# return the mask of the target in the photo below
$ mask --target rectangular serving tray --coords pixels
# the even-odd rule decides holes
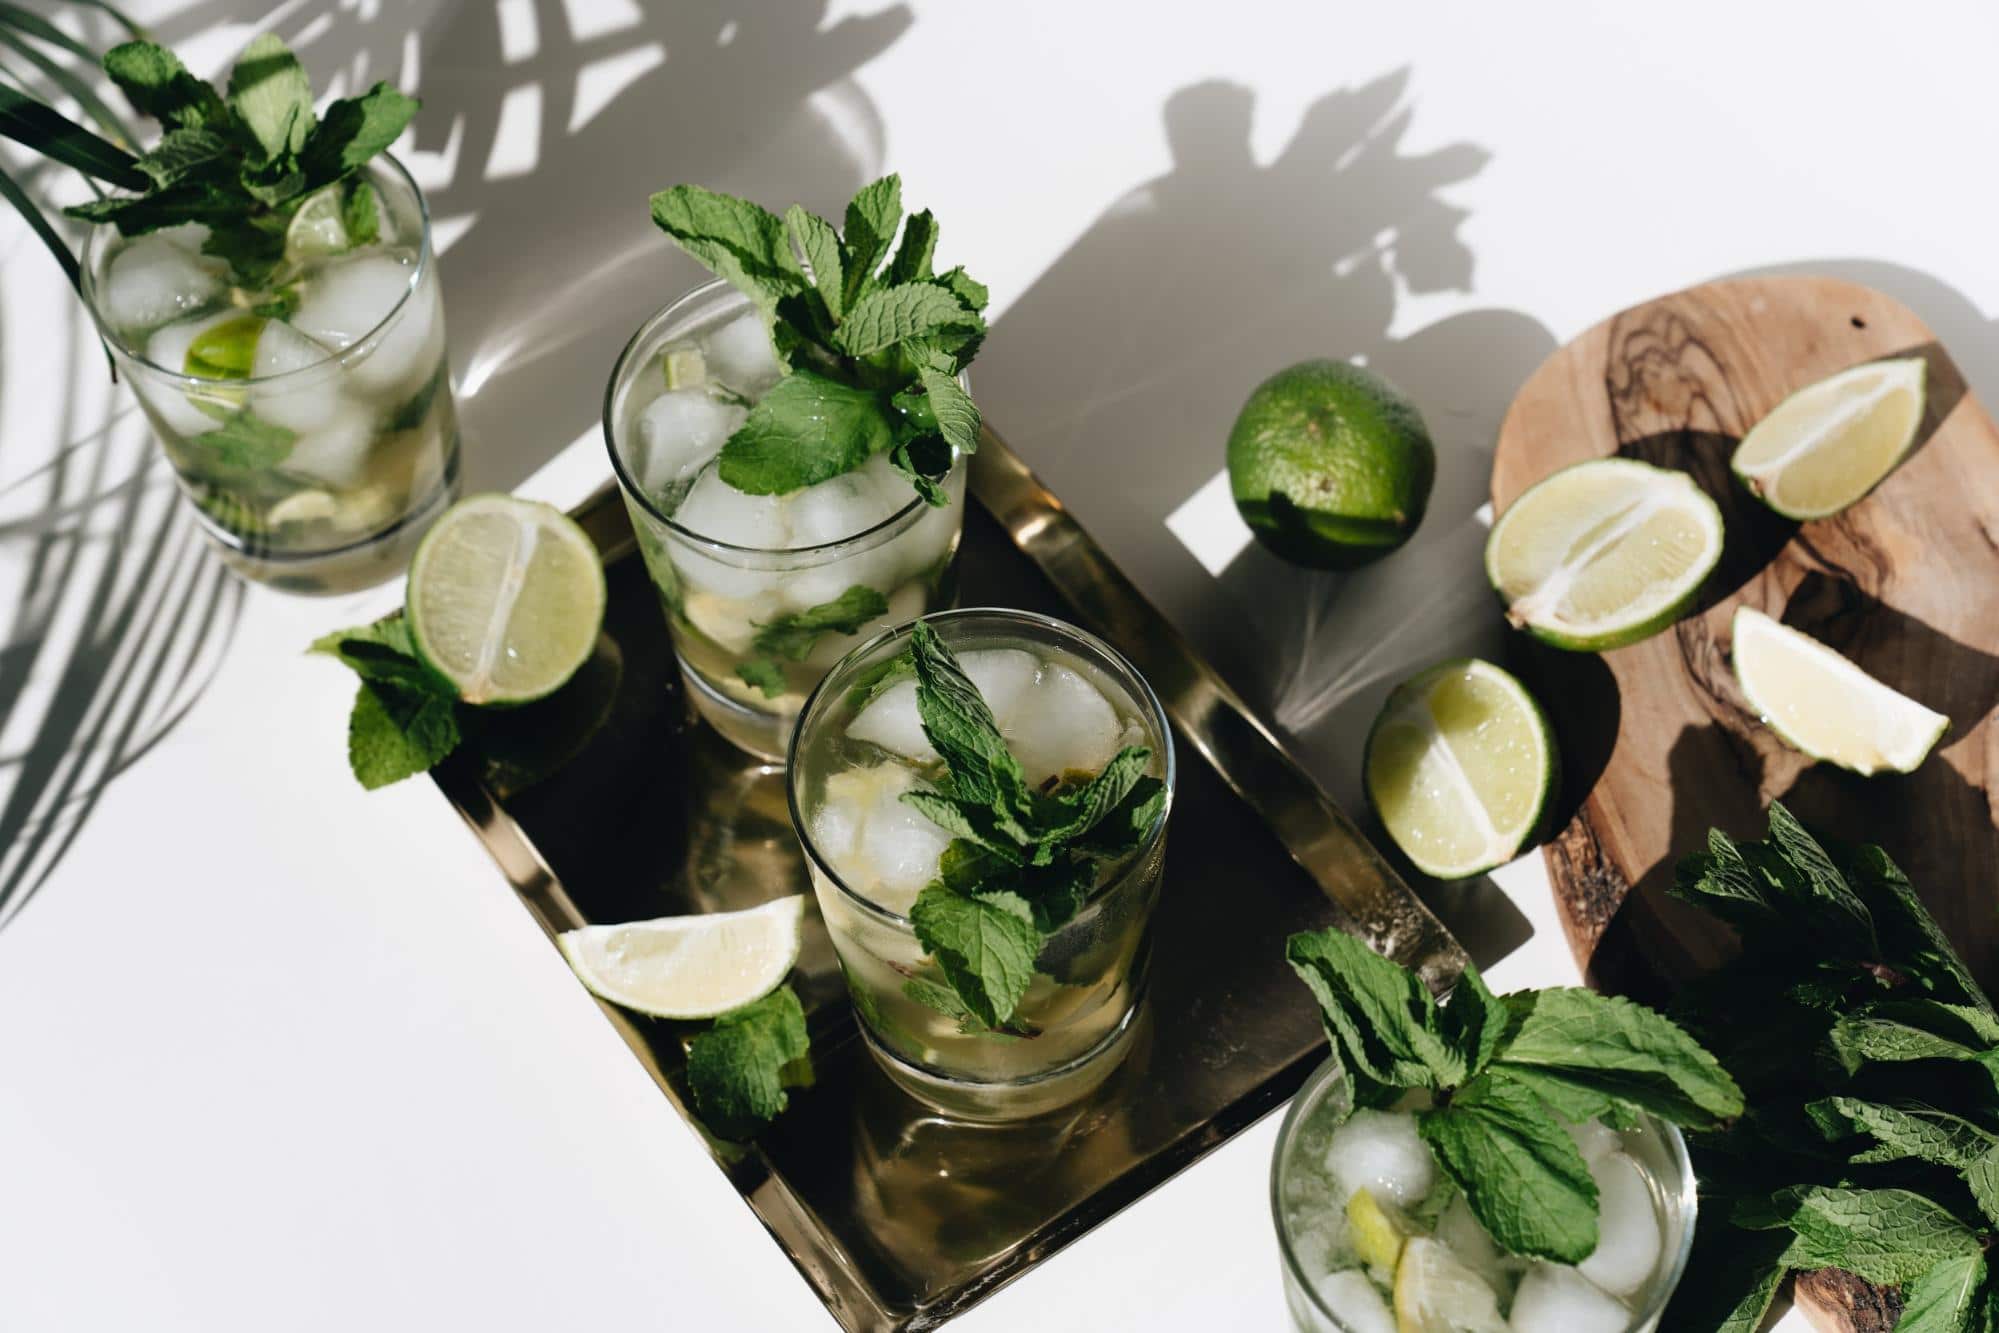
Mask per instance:
[[[717,1163],[846,1330],[933,1328],[1023,1272],[1282,1103],[1323,1055],[1315,1008],[1282,959],[1285,938],[1294,931],[1336,924],[1443,987],[1464,964],[1458,945],[1307,774],[989,428],[973,460],[959,572],[959,604],[1031,608],[1084,625],[1120,648],[1152,685],[1171,717],[1182,758],[1140,1036],[1128,1063],[1099,1091],[1067,1112],[1002,1129],[953,1123],[907,1099],[875,1067],[857,1033],[833,952],[813,910],[795,982],[812,1024],[815,1081],[753,1145],[711,1143]],[[757,765],[690,717],[663,620],[615,489],[606,487],[575,513],[604,555],[610,597],[598,655],[553,699],[489,719],[434,775],[545,930],[746,906],[810,888],[787,811],[783,771]],[[603,1007],[665,1094],[687,1115],[682,1040],[699,1027],[654,1020]]]

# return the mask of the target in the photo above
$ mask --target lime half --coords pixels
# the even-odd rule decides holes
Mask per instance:
[[[1367,797],[1396,844],[1421,872],[1442,880],[1462,879],[1513,859],[1539,828],[1558,780],[1559,760],[1545,714],[1523,685],[1507,671],[1479,659],[1459,659],[1432,667],[1394,689],[1366,739],[1364,779]]]
[[[1497,1294],[1480,1276],[1456,1258],[1440,1241],[1419,1237],[1408,1242],[1394,1281],[1394,1309],[1399,1333],[1509,1333],[1509,1323],[1499,1314]]]
[[[1739,607],[1733,619],[1733,663],[1738,682],[1754,709],[1786,742],[1812,758],[1868,775],[1884,771],[1911,772],[1920,765],[1948,728],[1949,719],[1880,682],[1834,650],[1752,608]]]
[[[1792,519],[1809,520],[1834,515],[1870,493],[1902,461],[1915,441],[1925,410],[1927,364],[1920,356],[1865,364],[1829,377],[1792,394],[1753,427],[1735,451],[1730,464],[1737,478],[1773,510]]]
[[[479,495],[460,501],[439,518],[417,549],[408,577],[407,614],[415,646],[427,662],[456,685],[463,701],[473,704],[518,703],[544,697],[565,683],[592,652],[601,627],[606,594],[602,567],[594,544],[578,525],[551,506],[502,495]]]
[[[1505,604],[1508,622],[1557,647],[1578,651],[1600,651],[1639,641],[1674,623],[1688,608],[1723,551],[1723,525],[1719,508],[1687,474],[1628,459],[1608,458],[1581,463],[1556,472],[1517,497],[1493,527],[1485,551],[1486,576]]]
[[[799,893],[743,911],[689,915],[622,924],[588,926],[560,933],[557,942],[579,978],[597,996],[641,1013],[668,1019],[710,1019],[753,1002],[776,988],[795,965],[801,948],[805,896]]]

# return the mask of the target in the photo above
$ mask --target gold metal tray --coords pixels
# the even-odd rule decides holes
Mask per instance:
[[[932,1328],[1026,1270],[1282,1103],[1322,1056],[1317,1012],[1281,957],[1289,933],[1336,923],[1441,985],[1457,974],[1465,955],[1328,798],[994,433],[988,430],[973,462],[960,569],[960,603],[1036,609],[1081,623],[1124,651],[1164,702],[1183,754],[1140,1040],[1123,1069],[1081,1105],[1036,1123],[998,1128],[947,1122],[904,1096],[876,1069],[856,1033],[833,952],[813,913],[795,982],[810,1017],[816,1080],[752,1146],[715,1145],[715,1159],[841,1325],[852,1331]],[[615,490],[605,489],[576,513],[605,556],[610,597],[598,656],[553,699],[492,719],[434,775],[545,929],[741,907],[810,888],[786,807],[783,772],[760,767],[690,719],[658,606]],[[681,1025],[634,1017],[607,1004],[605,1011],[668,1097],[686,1114]]]

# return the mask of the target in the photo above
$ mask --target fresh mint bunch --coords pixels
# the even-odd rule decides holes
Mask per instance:
[[[711,1027],[691,1038],[687,1048],[687,1078],[698,1115],[713,1134],[736,1142],[750,1138],[784,1110],[789,1102],[786,1089],[810,1082],[808,1031],[801,1003],[790,985],[781,986],[757,1001],[716,1018]]]
[[[939,226],[928,210],[903,218],[899,177],[892,174],[863,188],[848,205],[841,230],[796,204],[781,218],[756,204],[687,184],[651,196],[652,219],[681,248],[748,296],[762,313],[785,376],[759,400],[717,456],[720,479],[746,494],[784,494],[850,471],[883,453],[928,503],[940,507],[949,501],[941,485],[956,452],[970,455],[977,447],[981,418],[956,378],[973,359],[985,334],[986,289],[957,267],[939,275],[932,268]]]
[[[1151,754],[1145,747],[1126,747],[1089,781],[1046,791],[1030,788],[1018,760],[1009,752],[989,706],[928,622],[918,621],[912,628],[907,658],[916,680],[916,698],[923,731],[945,762],[948,776],[934,789],[905,792],[901,798],[953,835],[940,859],[939,877],[921,890],[909,914],[918,941],[934,958],[945,984],[915,978],[904,988],[911,998],[960,1020],[968,1029],[1020,1033],[1013,1021],[1048,936],[1074,917],[1096,881],[1100,866],[1140,849],[1168,799],[1164,783],[1146,773]]]
[[[354,240],[373,240],[377,225],[372,189],[355,173],[401,134],[420,104],[383,82],[356,98],[336,100],[318,117],[305,69],[281,39],[268,33],[251,42],[233,68],[225,91],[194,77],[171,51],[150,41],[129,41],[106,52],[103,69],[136,110],[160,122],[165,132],[152,150],[130,160],[117,182],[135,191],[69,208],[67,214],[90,222],[114,224],[127,237],[190,222],[210,228],[204,251],[229,262],[237,285],[254,289],[265,287],[284,259],[286,230],[305,198],[332,185],[342,187],[341,214]]]
[[[1664,1327],[1754,1329],[1788,1273],[1835,1267],[1899,1292],[1901,1333],[1956,1333],[1999,1329],[1999,1280],[1987,1272],[1986,1254],[1999,1239],[1999,1016],[1898,868],[1880,848],[1819,841],[1780,804],[1772,803],[1767,840],[1739,842],[1713,830],[1706,852],[1685,858],[1677,868],[1674,893],[1732,924],[1743,941],[1739,958],[1685,990],[1675,1012],[1710,1045],[1751,1095],[1752,1113],[1724,1131],[1694,1138],[1696,1160],[1708,1189],[1693,1261]]]
[[[1443,1173],[1458,1187],[1478,1222],[1509,1252],[1575,1264],[1598,1245],[1597,1188],[1565,1125],[1596,1118],[1627,1127],[1641,1111],[1686,1126],[1717,1127],[1742,1114],[1742,1093],[1713,1057],[1671,1021],[1637,1004],[1580,989],[1552,989],[1495,996],[1469,965],[1442,1005],[1413,973],[1376,955],[1354,938],[1331,929],[1292,935],[1286,957],[1319,1001],[1329,1041],[1360,1106],[1385,1106],[1410,1090],[1428,1091],[1432,1105],[1416,1113],[1418,1129]]]

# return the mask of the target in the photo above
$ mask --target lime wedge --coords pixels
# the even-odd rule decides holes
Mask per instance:
[[[336,183],[313,193],[300,205],[287,227],[285,241],[286,257],[295,262],[345,253],[352,244],[342,217],[343,198],[341,186]]]
[[[1750,607],[1739,607],[1733,619],[1733,665],[1738,682],[1754,709],[1787,743],[1810,757],[1866,775],[1887,771],[1909,773],[1918,767],[1948,728],[1950,720],[1875,679],[1834,650]]]
[[[1354,1251],[1363,1263],[1385,1275],[1392,1275],[1396,1270],[1412,1227],[1392,1205],[1384,1205],[1368,1189],[1360,1188],[1349,1198],[1345,1210]]]
[[[1499,1312],[1496,1293],[1483,1279],[1456,1258],[1441,1242],[1420,1236],[1407,1242],[1394,1285],[1394,1309],[1399,1333],[1509,1333],[1509,1325]]]
[[[1609,458],[1581,463],[1556,472],[1520,495],[1493,526],[1485,551],[1486,577],[1505,603],[1508,622],[1559,648],[1577,651],[1601,651],[1641,640],[1672,624],[1685,612],[1723,551],[1721,511],[1687,474],[1627,459]]]
[[[1800,521],[1834,515],[1862,498],[1891,473],[1912,447],[1925,411],[1927,364],[1920,356],[1865,364],[1829,377],[1792,394],[1755,425],[1737,447],[1730,464],[1737,478],[1775,512]]]
[[[407,614],[418,653],[457,686],[463,701],[473,704],[521,703],[545,696],[564,684],[592,652],[601,627],[606,594],[602,567],[594,543],[572,520],[550,506],[501,495],[479,495],[462,500],[440,517],[417,549],[408,577]]]
[[[255,365],[257,346],[266,321],[255,315],[246,315],[212,324],[196,334],[188,346],[182,369],[186,375],[212,379],[244,379],[250,377]]]
[[[1421,872],[1442,880],[1461,879],[1501,865],[1518,854],[1539,827],[1558,780],[1559,760],[1547,719],[1538,704],[1516,678],[1499,667],[1477,659],[1459,659],[1434,666],[1396,687],[1372,726],[1364,753],[1366,795],[1395,843]]]
[[[797,894],[742,911],[670,917],[624,924],[588,926],[560,933],[558,944],[585,987],[605,1000],[656,1018],[710,1019],[753,1002],[772,991],[794,967],[801,948],[805,896]]]

